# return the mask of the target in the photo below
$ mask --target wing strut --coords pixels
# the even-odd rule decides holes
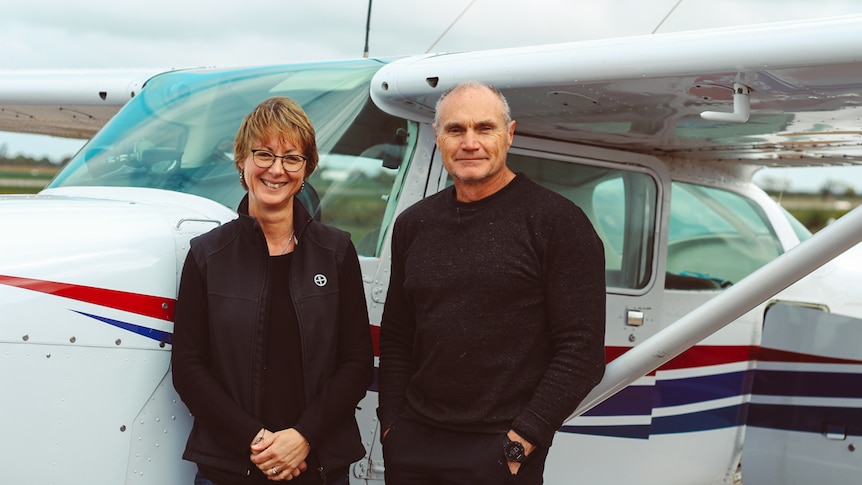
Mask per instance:
[[[712,111],[705,111],[701,113],[701,117],[707,120],[716,121],[723,121],[727,122],[744,123],[748,121],[750,113],[750,91],[748,87],[740,83],[734,83],[733,92],[733,102],[734,108],[732,113]]]

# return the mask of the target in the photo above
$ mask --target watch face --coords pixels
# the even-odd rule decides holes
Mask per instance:
[[[507,439],[503,446],[504,455],[508,461],[517,462],[522,462],[525,458],[525,450],[523,446],[520,442],[515,441],[511,441]]]

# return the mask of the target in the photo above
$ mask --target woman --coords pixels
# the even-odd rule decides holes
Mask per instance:
[[[318,161],[314,129],[301,107],[290,98],[276,97],[263,102],[244,118],[235,140],[234,159],[247,195],[237,208],[240,217],[193,240],[182,273],[176,311],[172,359],[174,386],[195,418],[183,457],[198,464],[197,484],[247,484],[289,479],[294,483],[347,483],[347,467],[365,454],[353,411],[372,380],[373,358],[369,326],[357,253],[347,233],[314,221],[296,198]]]

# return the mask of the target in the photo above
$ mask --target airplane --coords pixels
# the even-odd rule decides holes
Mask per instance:
[[[43,73],[0,74],[0,130],[92,137],[50,184],[37,195],[0,195],[0,387],[3,391],[1,483],[190,484],[195,468],[180,459],[192,418],[171,385],[170,352],[178,279],[190,239],[236,217],[234,209],[243,194],[233,162],[231,142],[242,117],[259,101],[276,94],[297,99],[316,125],[321,161],[303,202],[317,219],[349,231],[359,252],[373,336],[377,337],[387,290],[392,222],[406,207],[452,184],[435,148],[432,124],[435,101],[447,87],[471,78],[491,83],[505,93],[517,125],[508,165],[577,203],[592,220],[607,252],[606,376],[556,434],[545,471],[546,483],[731,484],[857,483],[862,472],[862,304],[860,263],[862,211],[857,208],[813,236],[751,180],[761,167],[862,164],[862,15],[813,20],[493,50],[254,67],[117,73],[110,83],[98,72],[80,73],[82,82],[54,87],[58,97],[40,97],[33,87]],[[377,388],[373,384],[356,410],[367,454],[350,468],[351,484],[383,485],[383,460],[376,417]]]

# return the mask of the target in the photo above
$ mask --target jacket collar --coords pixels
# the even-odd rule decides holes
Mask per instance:
[[[294,229],[297,240],[301,239],[302,236],[309,223],[313,220],[303,204],[301,203],[299,198],[294,197],[293,204],[293,209]],[[240,202],[237,209],[237,213],[243,218],[246,218],[257,223],[255,219],[249,215],[248,207],[249,205],[249,196],[247,193]]]

